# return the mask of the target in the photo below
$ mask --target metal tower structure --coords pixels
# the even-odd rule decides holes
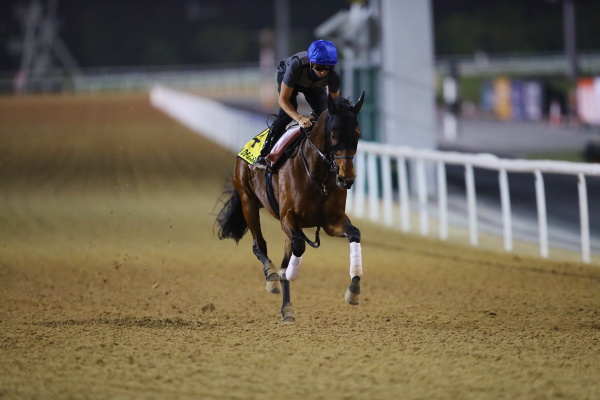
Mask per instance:
[[[28,7],[17,12],[21,22],[23,33],[21,51],[21,65],[14,82],[15,92],[28,92],[40,90],[59,90],[62,80],[56,81],[63,75],[78,75],[82,73],[78,64],[64,43],[57,34],[58,25],[57,20],[57,12],[58,0],[49,0],[45,7],[42,0],[31,0]]]

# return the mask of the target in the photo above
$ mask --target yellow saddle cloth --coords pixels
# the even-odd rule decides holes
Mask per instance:
[[[250,164],[253,165],[260,154],[262,148],[266,139],[269,129],[267,128],[252,139],[244,146],[238,154],[238,156]]]

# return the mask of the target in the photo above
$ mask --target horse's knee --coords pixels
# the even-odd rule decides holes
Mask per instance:
[[[301,257],[305,251],[306,245],[304,238],[300,235],[299,235],[295,233],[294,234],[292,238],[292,253],[297,257]]]
[[[292,254],[287,265],[285,273],[285,278],[290,281],[297,279],[303,254],[306,246],[304,238],[300,234],[294,233],[291,241],[292,249]]]
[[[348,225],[345,232],[349,242],[351,243],[353,242],[360,243],[361,234],[359,229],[354,226],[350,224],[348,224]]]

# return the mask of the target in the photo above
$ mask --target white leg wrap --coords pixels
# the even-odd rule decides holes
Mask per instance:
[[[350,242],[350,277],[352,278],[356,276],[362,278],[363,274],[362,265],[362,259],[361,244],[356,242]]]
[[[302,256],[298,257],[292,254],[292,255],[289,261],[288,266],[285,273],[286,279],[290,281],[297,279],[299,273]]]

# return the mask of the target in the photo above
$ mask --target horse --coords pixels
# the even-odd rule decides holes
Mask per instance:
[[[346,196],[355,179],[354,157],[361,134],[357,118],[364,100],[364,91],[354,105],[349,99],[339,97],[335,99],[328,95],[327,108],[318,118],[310,131],[302,131],[302,138],[299,145],[293,153],[277,164],[272,173],[253,169],[250,164],[237,157],[231,184],[225,190],[221,199],[223,205],[215,221],[219,228],[218,236],[221,240],[231,238],[238,243],[249,229],[252,235],[252,251],[263,265],[267,291],[274,294],[282,293],[281,317],[284,323],[295,323],[294,309],[291,302],[290,282],[297,279],[302,258],[307,243],[315,248],[320,246],[319,233],[321,227],[330,237],[346,237],[350,245],[350,283],[345,293],[345,300],[349,305],[359,304],[360,282],[363,276],[362,264],[361,235],[359,229],[354,226],[345,212]],[[284,256],[278,271],[268,256],[267,244],[261,231],[259,211],[263,207],[274,217],[279,219],[285,237]],[[311,241],[303,232],[303,228],[316,228],[315,240]]]

